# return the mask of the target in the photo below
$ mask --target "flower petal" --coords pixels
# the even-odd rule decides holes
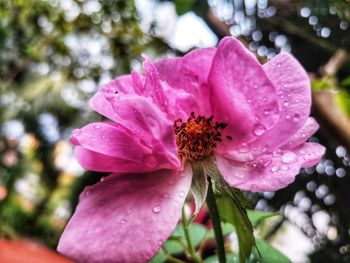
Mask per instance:
[[[88,150],[80,146],[76,146],[74,153],[75,157],[83,168],[87,170],[95,171],[100,172],[115,172],[122,173],[138,171],[139,173],[144,172],[157,170],[163,167],[168,168],[170,164],[165,164],[157,163],[158,160],[155,157],[151,156],[147,159],[145,163],[137,163],[130,161],[118,158],[113,157],[99,153]]]
[[[58,251],[67,256],[79,262],[145,262],[153,257],[172,232],[180,217],[182,207],[191,184],[191,172],[189,166],[182,173],[169,170],[163,170],[147,174],[119,175],[113,174],[91,187],[87,187],[81,195],[77,209],[67,226],[59,242]]]
[[[164,81],[168,84],[169,88],[175,91],[172,96],[179,92],[185,93],[189,94],[186,96],[182,95],[178,101],[177,105],[182,108],[185,113],[186,111],[187,117],[192,111],[199,115],[210,115],[209,90],[209,86],[207,85],[207,81],[213,59],[216,49],[214,48],[205,48],[203,49],[197,49],[189,53],[182,58],[169,58],[158,61],[155,65],[158,70],[160,79]],[[187,100],[183,100],[183,98],[187,98]]]
[[[226,181],[233,187],[254,192],[275,191],[285,187],[294,181],[296,175],[298,175],[301,167],[309,167],[316,164],[322,157],[325,151],[324,147],[315,143],[306,143],[291,150],[279,150],[271,154],[263,155],[248,163],[243,163],[232,160],[216,155],[216,162],[221,173]]]
[[[277,121],[279,112],[275,88],[259,63],[247,49],[237,40],[231,37],[227,37],[220,41],[220,42],[213,60],[212,67],[209,76],[209,83],[211,87],[211,106],[216,120],[229,124],[223,134],[232,137],[232,140],[225,140],[217,146],[219,152],[236,149],[242,144],[255,140],[265,132],[273,127]]]
[[[293,148],[302,144],[312,136],[319,128],[319,126],[315,119],[311,117],[309,117],[301,128],[290,138],[288,142],[281,146],[282,149],[288,149]]]
[[[135,136],[128,130],[119,124],[107,122],[101,122],[97,123],[91,123],[80,129],[74,130],[70,138],[71,142],[76,145],[78,145],[95,152],[114,157],[132,161],[133,162],[143,163],[143,160],[153,153],[152,152],[151,148],[146,146],[139,138]]]
[[[213,58],[215,54],[216,50],[215,48],[203,48],[201,49],[196,49],[190,52],[180,59],[179,57],[162,59],[155,64],[159,73],[160,78],[168,83],[172,87],[178,89],[183,89],[193,94],[197,93],[196,91],[200,85],[205,84],[207,81],[210,70],[212,63]]]
[[[112,106],[108,102],[104,94],[107,93],[111,93],[116,94],[116,92],[131,94],[135,93],[132,79],[130,75],[125,75],[117,78],[102,86],[93,97],[90,101],[90,105],[95,111],[108,118],[115,121],[116,115],[114,111]]]
[[[115,120],[123,126],[132,131],[139,138],[152,147],[153,152],[168,157],[170,163],[175,167],[179,167],[179,162],[175,140],[175,137],[173,129],[173,121],[169,120],[166,114],[158,107],[154,104],[151,98],[134,95],[113,94],[107,93],[105,96],[112,106],[114,111],[116,114]]]
[[[296,148],[295,148],[299,153],[299,155],[303,157],[302,158],[298,158],[302,161],[301,166],[304,168],[311,167],[317,164],[325,153],[326,149],[325,147],[317,143],[304,143],[304,144]]]
[[[279,148],[289,140],[305,123],[310,113],[311,101],[311,96],[310,81],[304,69],[292,55],[283,52],[262,66],[275,87],[278,98],[278,103],[280,112],[278,121],[274,127],[264,133],[255,140],[249,143],[245,147],[247,150],[243,153],[238,150],[224,154],[229,158],[236,160],[248,160],[254,158],[267,152],[271,152]],[[269,110],[264,113],[270,115]]]

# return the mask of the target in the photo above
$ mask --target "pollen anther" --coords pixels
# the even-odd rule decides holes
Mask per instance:
[[[178,152],[181,159],[183,161],[187,160],[191,162],[203,159],[211,155],[216,146],[217,142],[221,141],[222,130],[228,125],[224,123],[214,122],[214,116],[206,117],[200,115],[196,117],[193,111],[190,116],[187,120],[187,122],[183,122],[181,118],[174,121],[174,129],[176,137],[176,141],[178,148]]]

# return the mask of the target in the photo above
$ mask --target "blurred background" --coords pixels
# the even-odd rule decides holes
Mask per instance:
[[[276,0],[176,0],[172,1],[140,0],[131,1],[113,0],[0,0],[0,255],[14,245],[19,252],[21,247],[28,247],[28,239],[49,254],[43,246],[55,249],[60,235],[76,206],[79,194],[86,185],[93,184],[106,174],[92,174],[84,171],[74,159],[68,137],[74,127],[79,127],[103,118],[90,110],[87,102],[100,85],[119,75],[141,67],[141,54],[146,53],[153,57],[181,55],[197,47],[214,47],[223,36],[232,35],[239,38],[263,63],[280,52],[291,52],[296,56],[310,74],[313,91],[313,115],[321,125],[320,131],[310,140],[319,142],[327,147],[326,157],[315,167],[303,170],[292,185],[280,191],[249,196],[254,207],[259,210],[279,212],[285,216],[274,225],[266,238],[295,262],[350,262],[350,65],[349,61],[350,43],[350,2],[346,0],[310,0],[306,1]],[[53,253],[45,262],[68,262]],[[4,240],[15,239],[17,243],[10,242]]]

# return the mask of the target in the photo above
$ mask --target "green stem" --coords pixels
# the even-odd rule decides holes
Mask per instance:
[[[218,211],[217,205],[215,200],[215,196],[213,191],[212,184],[210,178],[208,178],[208,183],[209,181],[208,187],[208,191],[206,199],[206,201],[212,222],[214,232],[218,250],[218,254],[219,262],[222,263],[226,263],[225,249],[224,245],[224,241],[221,227],[219,214]]]
[[[198,256],[196,252],[192,243],[192,241],[190,237],[189,230],[189,225],[187,221],[187,218],[185,212],[184,206],[183,205],[182,212],[182,223],[185,236],[187,244],[188,244],[189,253],[190,253],[192,259],[195,263],[199,263],[202,262],[200,258]]]

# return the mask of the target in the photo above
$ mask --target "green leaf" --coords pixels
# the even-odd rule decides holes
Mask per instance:
[[[192,7],[194,4],[196,0],[177,0],[173,1],[175,2],[176,13],[179,15],[182,15],[190,11],[191,11]]]
[[[164,244],[163,246],[166,251],[170,254],[176,254],[180,253],[184,251],[184,247],[186,243],[185,235],[184,233],[182,224],[178,224],[171,236],[169,238]],[[203,239],[207,231],[207,230],[203,225],[195,223],[193,223],[188,226],[189,228],[189,232],[192,242],[193,245],[196,246],[200,244],[200,243]]]
[[[161,250],[156,254],[156,256],[152,258],[149,262],[150,263],[161,263],[165,261],[166,261],[167,257],[165,253]]]
[[[217,195],[216,201],[220,216],[223,221],[230,223],[235,226],[236,232],[238,237],[239,245],[239,254],[240,262],[243,263],[250,256],[252,249],[255,244],[255,239],[253,233],[253,228],[247,214],[246,207],[248,202],[245,198],[243,194],[237,189],[228,189],[222,186]]]
[[[327,89],[332,89],[334,86],[331,82],[330,80],[320,79],[316,79],[311,82],[311,84],[312,90],[315,91]]]
[[[254,249],[253,252],[254,256],[262,263],[292,263],[292,261],[282,253],[278,250],[265,241],[260,239],[256,239],[256,245],[257,249]],[[260,256],[259,254],[260,251]]]
[[[239,244],[239,258],[242,263],[250,256],[252,249],[255,244],[255,239],[253,233],[253,227],[248,217],[246,209],[250,208],[250,204],[241,191],[230,187],[223,178],[216,166],[213,160],[210,159],[203,163],[206,175],[213,180],[214,190],[218,210],[221,220],[231,224],[235,227]]]
[[[238,263],[240,262],[238,257],[230,253],[226,254],[226,262],[229,263]],[[204,260],[204,263],[215,263],[219,262],[218,257],[215,255],[209,257]]]
[[[247,210],[248,217],[250,221],[253,226],[254,227],[255,227],[260,223],[267,218],[275,216],[281,216],[281,214],[277,213],[267,212],[251,210]]]
[[[342,87],[343,86],[350,86],[350,76],[346,78],[341,82]]]
[[[222,222],[221,223],[222,234],[225,236],[226,236],[230,234],[235,231],[235,229],[233,225],[228,223]],[[210,239],[214,239],[215,237],[215,235],[213,229],[209,230],[205,236],[205,237],[206,240]]]
[[[197,215],[202,206],[206,199],[208,188],[208,183],[205,172],[204,167],[202,162],[194,162],[192,164],[193,178],[191,188],[191,192],[194,198],[195,202],[195,211],[192,217],[193,218]]]
[[[340,109],[348,116],[350,116],[350,96],[348,92],[344,90],[340,90],[335,96],[335,102]]]

